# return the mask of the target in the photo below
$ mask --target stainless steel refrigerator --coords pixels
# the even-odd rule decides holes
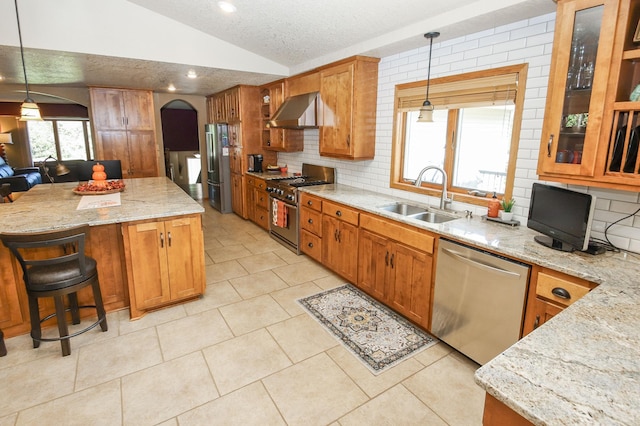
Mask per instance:
[[[207,148],[208,180],[208,193],[211,206],[222,213],[232,213],[231,195],[230,154],[228,132],[228,125],[219,123],[205,125],[205,131]]]

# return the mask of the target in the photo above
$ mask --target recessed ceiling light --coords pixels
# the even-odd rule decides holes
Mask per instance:
[[[197,72],[196,74],[195,70],[189,70],[187,74],[187,77],[193,79],[197,78]]]
[[[176,87],[172,84],[170,84],[167,89],[170,91],[172,91],[172,92],[176,90]]]
[[[232,13],[236,11],[237,9],[234,5],[228,2],[224,1],[219,1],[218,4],[219,8],[225,12],[230,13]]]

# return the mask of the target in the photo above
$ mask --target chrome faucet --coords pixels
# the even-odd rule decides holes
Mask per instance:
[[[442,181],[443,181],[442,191],[440,201],[440,209],[444,210],[448,204],[450,204],[452,200],[449,197],[448,199],[447,188],[448,179],[447,181],[447,175],[443,168],[436,166],[432,165],[428,166],[421,170],[415,182],[415,187],[420,187],[424,173],[429,170],[437,170],[441,173],[443,177]]]

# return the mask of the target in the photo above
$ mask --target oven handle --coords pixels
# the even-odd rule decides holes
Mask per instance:
[[[271,208],[274,199],[275,200],[281,201],[286,204],[287,207],[297,212],[298,208],[297,204],[293,204],[288,201],[282,200],[278,198],[274,197],[270,194],[269,197],[269,203],[270,207],[269,211],[272,212],[272,208]]]

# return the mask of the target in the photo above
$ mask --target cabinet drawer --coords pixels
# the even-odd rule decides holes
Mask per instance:
[[[255,186],[255,184],[256,178],[250,175],[246,175],[246,182],[248,186]]]
[[[301,196],[301,206],[307,207],[317,211],[320,212],[322,211],[322,199],[318,197],[306,193],[302,193]]]
[[[267,192],[263,189],[254,189],[254,194],[255,204],[256,208],[268,209],[268,196]]]
[[[322,213],[306,208],[301,208],[300,218],[300,222],[301,228],[310,232],[320,237],[322,236]]]
[[[254,179],[254,184],[255,188],[259,190],[264,191],[266,190],[266,184],[265,180],[257,178]]]
[[[359,222],[359,212],[343,205],[333,203],[325,200],[323,203],[322,209],[323,213],[330,216],[346,222],[356,226],[358,226]]]
[[[261,227],[266,230],[270,229],[269,228],[269,214],[267,209],[257,208],[254,214],[254,222]]]
[[[595,285],[587,281],[578,278],[567,276],[557,276],[544,272],[540,272],[537,276],[536,294],[539,296],[557,303],[564,306],[568,306],[588,293]],[[555,288],[555,293],[560,294],[560,296],[553,293]],[[563,293],[568,296],[562,297]]]
[[[406,227],[393,220],[389,220],[366,214],[362,214],[360,218],[360,227],[369,230],[378,234],[401,242],[404,244],[425,252],[433,255],[434,242],[435,238],[431,235],[419,230]]]
[[[322,260],[322,239],[316,235],[313,234],[303,229],[300,236],[300,247],[301,251],[320,263]]]

